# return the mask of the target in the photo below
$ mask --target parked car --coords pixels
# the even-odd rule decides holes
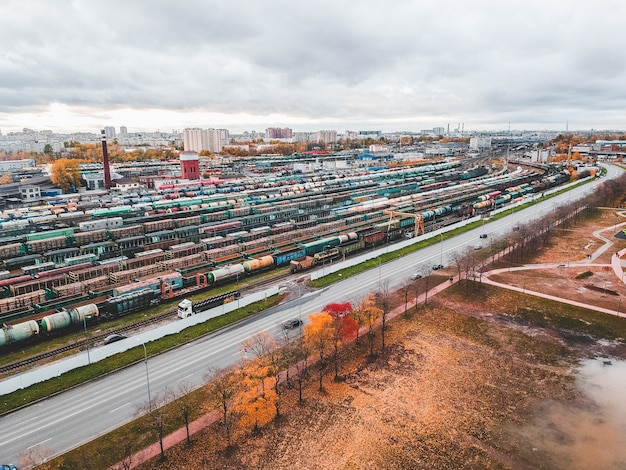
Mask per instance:
[[[435,264],[432,268],[432,270],[436,271],[437,270],[444,268],[445,267],[441,264]]]
[[[412,280],[416,280],[422,278],[422,274],[421,274],[417,272],[416,272],[412,274],[411,277]]]
[[[120,334],[111,334],[105,338],[104,343],[105,345],[122,340],[127,338],[127,336]]]
[[[298,318],[295,318],[288,320],[282,324],[283,329],[291,329],[298,328],[303,322]]]

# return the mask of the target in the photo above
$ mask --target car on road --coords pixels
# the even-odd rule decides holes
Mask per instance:
[[[422,274],[416,272],[411,275],[411,280],[416,280],[422,278]]]
[[[120,334],[111,334],[105,338],[104,343],[106,345],[122,340],[127,338],[127,336]]]
[[[445,267],[441,264],[435,264],[432,268],[433,272],[434,271],[444,268]]]
[[[478,250],[482,249],[482,245],[480,244],[476,244],[478,245],[474,245],[474,250]]]
[[[303,322],[298,318],[294,318],[289,320],[288,320],[282,324],[283,329],[292,329],[297,328],[303,324]]]
[[[485,233],[481,234],[480,233],[480,237],[481,239],[485,239],[489,236]]]
[[[0,464],[0,470],[18,470],[16,466],[11,464]]]

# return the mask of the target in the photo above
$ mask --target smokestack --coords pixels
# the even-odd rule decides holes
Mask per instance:
[[[103,164],[104,172],[105,188],[110,190],[111,186],[111,178],[109,164],[106,137],[104,128],[101,132],[102,151],[103,155]]]

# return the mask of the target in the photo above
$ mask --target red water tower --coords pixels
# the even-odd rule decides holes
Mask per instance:
[[[193,151],[184,151],[180,153],[181,178],[191,180],[199,180],[200,178],[199,158],[197,153]]]

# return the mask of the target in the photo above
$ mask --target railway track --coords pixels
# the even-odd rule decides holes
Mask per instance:
[[[21,360],[0,367],[0,375],[19,371],[33,365],[74,350],[81,351],[99,344],[108,336],[114,333],[122,334],[131,332],[168,319],[170,316],[173,321],[176,317],[176,309],[169,309],[166,311],[149,317],[127,326],[121,327],[115,330],[93,336],[88,339],[80,340],[71,344],[64,346]],[[244,292],[258,290],[279,283],[283,280],[288,279],[291,275],[289,272],[283,274],[255,282],[239,290]]]

